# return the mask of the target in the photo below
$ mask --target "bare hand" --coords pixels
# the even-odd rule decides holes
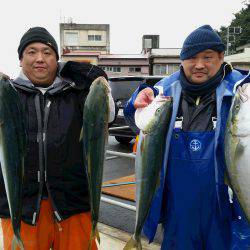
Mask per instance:
[[[146,88],[139,92],[139,93],[136,98],[134,103],[134,107],[137,109],[138,108],[143,108],[147,106],[153,101],[154,97],[154,93],[152,89],[148,87]]]

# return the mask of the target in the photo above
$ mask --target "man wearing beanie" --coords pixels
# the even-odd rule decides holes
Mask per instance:
[[[12,82],[20,97],[24,110],[28,136],[23,189],[21,237],[23,241],[25,250],[83,250],[88,249],[91,226],[89,191],[83,156],[83,148],[82,143],[79,139],[82,126],[83,106],[91,84],[99,76],[107,77],[104,71],[98,67],[90,64],[73,62],[59,63],[58,46],[52,35],[44,27],[35,27],[29,29],[22,37],[18,48],[21,70],[20,75]],[[13,237],[13,233],[2,174],[0,170],[0,215],[3,232],[4,250],[10,250]],[[110,108],[110,122],[114,117],[114,102],[109,92]],[[91,250],[97,249],[94,239]]]
[[[223,150],[225,125],[234,93],[233,89],[236,82],[241,80],[250,83],[248,72],[235,70],[228,64],[224,62],[224,54],[225,46],[216,32],[208,25],[204,25],[191,32],[184,41],[180,56],[182,62],[179,71],[163,79],[153,87],[143,84],[137,89],[128,102],[124,110],[125,118],[132,128],[139,131],[135,124],[134,115],[137,108],[142,108],[150,104],[156,95],[161,94],[173,97],[173,111],[169,129],[166,139],[165,160],[162,165],[160,183],[159,187],[156,191],[147,219],[144,225],[144,232],[150,242],[153,241],[158,224],[162,223],[164,230],[164,235],[161,249],[166,250],[231,250],[235,249],[250,250],[250,228],[235,198],[229,197],[230,190],[224,182],[225,172],[225,166]]]

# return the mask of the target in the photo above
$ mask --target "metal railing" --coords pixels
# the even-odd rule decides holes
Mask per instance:
[[[136,155],[133,153],[125,153],[116,151],[106,150],[106,153],[114,156],[119,156],[129,158],[135,159]]]
[[[136,157],[135,153],[126,153],[115,151],[110,150],[106,150],[106,154],[110,155],[112,156],[106,157],[106,160],[110,160],[119,157],[123,157],[133,159],[137,158]],[[111,199],[101,196],[101,201],[102,201],[109,204],[118,206],[124,208],[134,211],[136,211],[136,207],[132,205],[127,204],[116,200]],[[122,182],[120,183],[108,184],[103,186],[103,188],[108,187],[116,186],[127,185],[135,184],[135,182]],[[119,127],[115,127],[109,128],[109,131],[120,129],[126,129],[130,127],[128,126],[123,126]]]
[[[109,204],[118,206],[124,208],[134,211],[136,211],[136,207],[132,205],[121,202],[111,199],[101,196],[101,201],[105,202]]]

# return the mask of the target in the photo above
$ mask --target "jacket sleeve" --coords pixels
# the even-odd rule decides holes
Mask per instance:
[[[59,65],[59,75],[64,78],[72,80],[76,85],[78,89],[86,89],[88,90],[92,82],[97,78],[101,76],[108,80],[107,74],[99,67],[98,66],[83,62],[79,62],[69,61],[65,63],[64,62],[63,66]]]
[[[108,83],[108,78],[106,73],[99,67],[98,66],[83,62],[80,63],[78,62],[69,61],[62,65],[61,65],[59,70],[62,77],[65,77],[70,79],[73,80],[77,87],[83,90],[82,96],[81,99],[84,100],[86,99],[86,96],[91,84],[96,78],[100,77],[100,76],[105,78]],[[110,90],[108,95],[109,101],[109,107],[110,113],[109,118],[109,122],[113,122],[115,115],[115,108],[114,101],[111,94]],[[110,89],[109,85],[107,87]]]
[[[126,121],[133,131],[137,134],[139,133],[139,129],[135,124],[134,115],[136,110],[134,107],[134,102],[136,98],[140,91],[146,88],[146,87],[150,87],[154,92],[155,97],[158,93],[159,93],[157,88],[150,86],[146,84],[141,84],[132,95],[130,99],[127,102],[124,108],[124,116]]]

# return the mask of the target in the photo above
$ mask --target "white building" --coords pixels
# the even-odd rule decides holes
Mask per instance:
[[[230,55],[226,56],[225,57],[225,61],[231,64],[234,68],[238,68],[248,70],[250,70],[250,48],[244,48],[242,52],[240,53]]]
[[[149,52],[150,67],[150,73],[154,75],[169,75],[179,70],[180,64],[181,63],[180,56],[181,49],[179,48],[160,48],[158,49],[151,49]]]
[[[109,24],[87,24],[65,23],[60,23],[60,47],[61,55],[77,51],[84,52],[96,52],[102,54],[106,54],[110,52],[110,29]]]

